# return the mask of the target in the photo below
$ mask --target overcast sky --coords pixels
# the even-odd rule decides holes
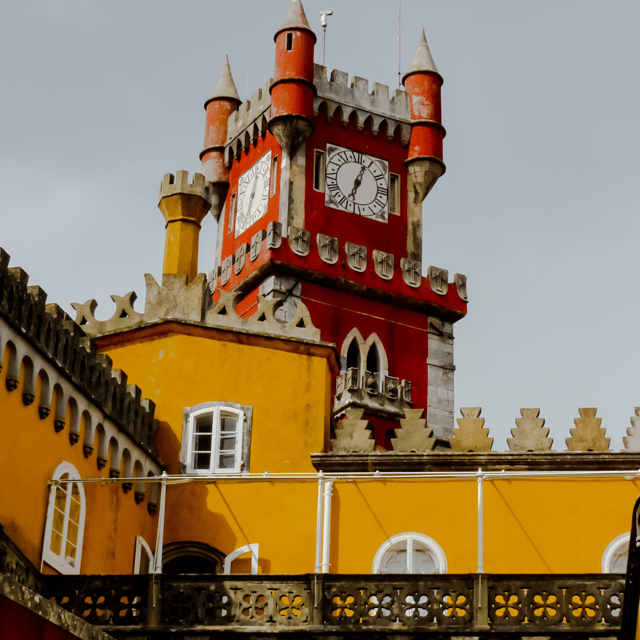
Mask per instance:
[[[596,407],[614,447],[619,450],[635,406],[640,404],[639,280],[640,276],[639,113],[640,3],[635,0],[402,0],[402,70],[409,68],[423,27],[442,77],[447,172],[424,202],[425,262],[469,277],[469,314],[456,325],[456,407],[481,406],[498,451],[507,449],[505,440],[521,407],[540,407],[556,449],[563,451],[579,407]],[[70,302],[97,298],[99,319],[109,318],[114,309],[108,295],[137,290],[140,310],[144,297],[144,272],[161,275],[165,226],[156,200],[163,173],[198,169],[204,130],[203,103],[212,91],[228,53],[238,90],[243,100],[273,75],[274,35],[286,15],[288,0],[32,0],[3,6],[0,33],[2,103],[0,107],[0,244],[47,294],[74,317]],[[316,63],[323,60],[319,10],[332,9],[327,35],[326,65],[396,88],[398,75],[398,0],[303,0],[309,22],[317,34]],[[215,224],[210,215],[201,234],[200,272],[213,269]]]

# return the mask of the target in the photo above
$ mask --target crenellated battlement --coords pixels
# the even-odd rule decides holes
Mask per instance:
[[[184,170],[178,170],[175,175],[167,172],[164,176],[160,188],[159,197],[159,201],[166,197],[179,194],[198,196],[211,203],[212,199],[212,184],[200,173],[194,173],[192,181],[189,181],[189,172]]]
[[[408,144],[411,132],[410,98],[408,93],[402,90],[396,89],[390,98],[389,86],[374,82],[371,93],[369,93],[369,80],[355,76],[350,81],[347,72],[333,69],[328,80],[326,67],[316,64],[314,71],[314,82],[317,92],[313,109],[317,113],[321,105],[326,105],[328,118],[331,121],[337,109],[340,108],[342,122],[346,124],[355,112],[358,129],[363,128],[366,120],[371,117],[372,131],[377,134],[382,123],[386,123],[387,135],[391,139],[399,127],[402,144]]]
[[[155,436],[158,424],[154,417],[155,407],[153,401],[142,399],[140,388],[127,384],[127,374],[112,369],[112,361],[107,355],[98,353],[96,344],[78,324],[58,305],[46,303],[47,294],[39,287],[28,287],[29,275],[19,267],[9,268],[10,256],[0,247],[0,316],[8,323],[5,331],[0,330],[0,369],[6,369],[6,386],[9,391],[17,390],[23,377],[23,400],[26,406],[35,401],[36,378],[42,375],[52,378],[36,366],[36,361],[46,368],[51,367],[72,383],[116,425],[146,452],[155,456]],[[48,384],[42,387],[38,408],[41,419],[46,418],[55,404],[54,424],[57,430],[65,427],[66,404],[55,398],[54,387]],[[68,394],[60,387],[59,393],[65,398]]]
[[[231,144],[238,137],[257,120],[263,116],[268,119],[269,115],[267,112],[271,104],[270,87],[274,79],[269,79],[262,87],[258,89],[251,95],[250,99],[242,103],[237,110],[230,115],[227,127],[227,145]]]

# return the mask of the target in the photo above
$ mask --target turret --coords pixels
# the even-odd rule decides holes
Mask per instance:
[[[300,0],[293,0],[283,24],[274,37],[276,44],[276,55],[274,81],[271,87],[271,118],[269,122],[269,129],[276,138],[285,152],[290,155],[295,153],[299,145],[312,131],[314,87],[314,46],[317,38],[310,27]]]
[[[187,171],[178,171],[175,176],[171,174],[165,174],[160,190],[158,205],[164,216],[166,223],[166,236],[163,274],[187,274],[188,282],[195,278],[198,268],[198,257],[199,235],[202,221],[211,206],[213,186],[200,173],[194,173],[193,182],[189,184]]]
[[[411,98],[410,109],[412,124],[408,158],[405,162],[409,175],[408,222],[408,258],[421,261],[422,231],[422,202],[433,186],[445,171],[443,159],[443,139],[446,132],[441,122],[441,103],[440,92],[443,80],[436,67],[430,52],[424,30],[411,66],[403,78],[403,83]]]
[[[231,72],[227,56],[223,70],[211,96],[205,103],[206,118],[205,129],[204,148],[200,155],[202,163],[202,173],[211,184],[212,206],[212,213],[218,221],[229,185],[227,168],[224,154],[229,116],[236,110],[241,103]]]

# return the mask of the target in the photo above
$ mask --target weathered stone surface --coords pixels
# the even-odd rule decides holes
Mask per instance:
[[[325,262],[329,264],[335,264],[338,259],[338,239],[324,234],[317,234],[317,241],[319,256]]]
[[[421,262],[407,258],[401,258],[401,267],[404,281],[410,286],[416,288],[420,286],[422,278],[421,269]]]
[[[145,274],[146,292],[144,319],[147,323],[170,319],[198,322],[202,321],[205,297],[207,289],[206,277],[203,273],[199,274],[187,285],[187,274],[163,274],[162,285],[158,285],[152,274]]]
[[[427,422],[433,433],[434,437],[439,437],[449,439],[453,437],[454,419],[454,374],[455,370],[453,348],[453,325],[438,318],[430,317],[428,327],[428,341],[429,355],[427,360],[428,370],[428,399]]]
[[[302,256],[308,255],[310,248],[310,233],[308,230],[292,226],[289,229],[289,233],[288,238],[290,247],[295,254]]]
[[[393,254],[387,253],[382,251],[374,250],[373,253],[374,268],[377,275],[384,280],[392,280],[394,273],[394,258]]]
[[[351,269],[357,272],[362,272],[366,269],[367,253],[367,248],[363,246],[347,242],[345,245],[347,259],[347,263]]]
[[[367,429],[368,421],[361,419],[365,409],[349,408],[346,411],[346,416],[337,426],[335,431],[336,435],[335,439],[331,441],[333,451],[343,453],[364,453],[373,451],[375,444],[371,430]]]
[[[630,418],[630,420],[632,427],[627,427],[627,435],[623,437],[623,441],[625,449],[631,451],[640,451],[640,407],[635,407],[635,415]]]
[[[394,429],[395,437],[392,441],[393,450],[399,452],[422,453],[433,450],[435,443],[435,438],[430,437],[433,431],[427,427],[427,420],[422,418],[424,411],[423,409],[405,409],[405,419],[400,420],[401,428]]]
[[[94,336],[117,331],[142,321],[143,314],[136,312],[132,306],[137,298],[137,294],[132,290],[123,296],[111,295],[111,299],[116,303],[116,310],[110,319],[104,321],[100,321],[95,318],[94,312],[98,305],[95,299],[91,299],[83,304],[75,303],[70,304],[76,311],[76,317],[75,321],[78,325],[82,326],[84,331],[89,335]]]
[[[493,442],[493,438],[489,438],[489,429],[484,427],[485,420],[479,417],[481,413],[481,407],[466,407],[460,409],[463,418],[457,418],[458,428],[453,430],[453,438],[451,441],[451,449],[455,452],[489,452],[492,448]]]
[[[431,289],[439,295],[446,295],[448,288],[448,271],[434,266],[428,266],[428,278]]]
[[[566,439],[567,450],[572,451],[605,451],[609,449],[610,439],[605,437],[606,429],[601,428],[602,419],[596,417],[597,408],[579,408],[580,418],[573,419],[576,427],[570,430],[571,437]]]
[[[512,438],[507,439],[508,446],[511,451],[521,451],[525,452],[544,451],[550,451],[553,443],[553,439],[547,437],[550,428],[544,428],[545,420],[538,417],[540,412],[540,408],[521,408],[520,411],[522,417],[515,420],[517,427],[516,429],[511,429]]]
[[[455,273],[454,276],[454,282],[456,286],[458,293],[460,297],[463,301],[468,302],[467,283],[467,279],[466,275]]]

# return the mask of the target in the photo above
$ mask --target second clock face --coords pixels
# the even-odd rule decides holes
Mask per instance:
[[[271,151],[259,160],[238,179],[238,193],[236,209],[235,232],[235,237],[237,237],[252,225],[266,213],[268,205],[270,186]]]
[[[344,148],[328,144],[326,155],[325,190],[325,204],[333,208],[361,215],[365,217],[387,222],[388,218],[388,193],[389,187],[388,180],[389,176],[388,163],[383,160]]]

